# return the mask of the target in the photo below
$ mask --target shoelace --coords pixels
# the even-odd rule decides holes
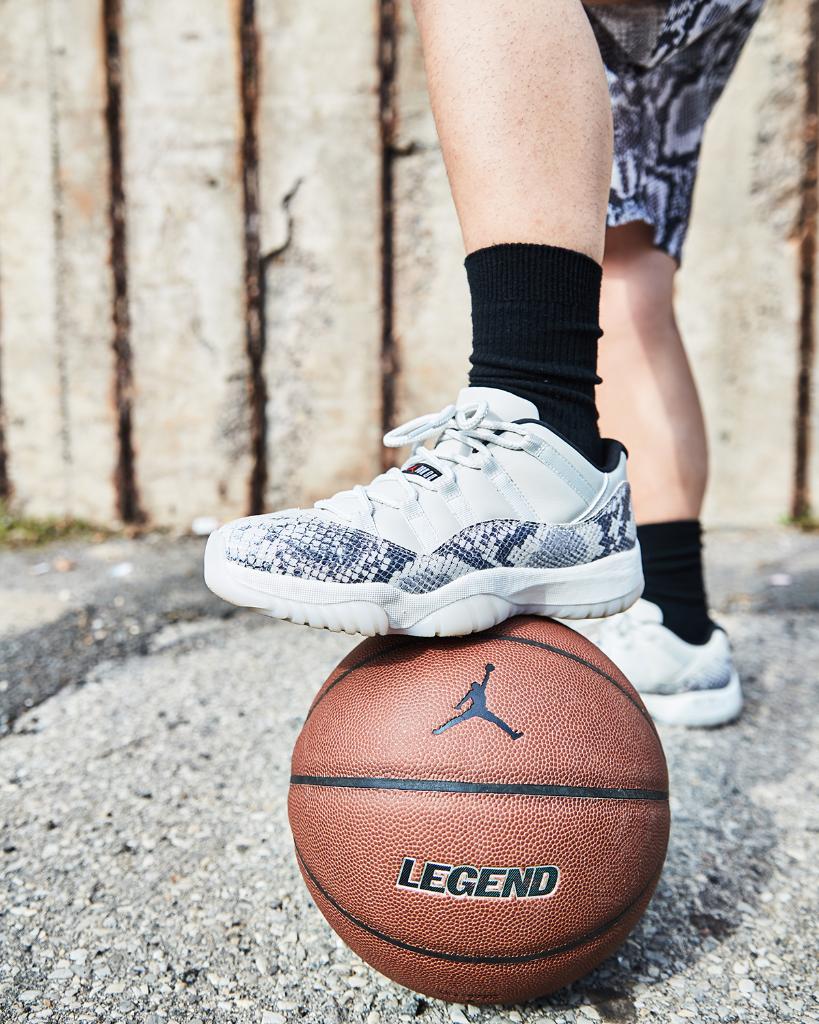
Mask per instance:
[[[493,419],[485,425],[490,410],[486,401],[465,407],[447,406],[438,413],[418,417],[388,432],[382,439],[386,447],[396,448],[412,445],[412,454],[403,466],[411,464],[423,452],[423,462],[438,470],[441,476],[433,482],[418,476],[406,474],[396,466],[377,477],[368,485],[357,485],[352,489],[315,503],[315,508],[327,510],[348,519],[347,513],[339,500],[353,494],[357,500],[359,514],[371,519],[374,505],[378,504],[397,509],[409,501],[418,501],[420,489],[435,490],[444,482],[454,480],[452,464],[478,469],[491,457],[490,446],[495,445],[512,450],[521,450],[530,433],[521,424]],[[396,500],[375,487],[388,481],[395,483],[401,488],[403,500]],[[442,451],[439,446],[448,439],[469,446],[470,452],[466,454],[454,449]],[[421,442],[439,434],[436,449],[425,448]]]

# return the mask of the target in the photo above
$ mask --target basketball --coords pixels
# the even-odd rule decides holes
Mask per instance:
[[[598,648],[569,628],[546,618],[520,617],[468,637],[428,640],[393,635],[366,639],[334,669],[312,704],[293,753],[289,813],[299,866],[313,899],[332,927],[355,952],[384,975],[425,995],[465,1003],[512,1003],[553,992],[592,969],[620,945],[643,914],[658,880],[668,844],[669,812],[665,758],[655,728],[636,691]]]

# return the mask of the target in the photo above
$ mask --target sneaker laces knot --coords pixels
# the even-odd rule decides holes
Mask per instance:
[[[439,412],[416,418],[386,433],[382,439],[386,447],[393,448],[412,446],[411,455],[401,468],[393,467],[365,486],[360,485],[315,503],[315,507],[350,519],[349,511],[344,510],[341,499],[353,497],[357,506],[354,518],[371,524],[375,504],[397,509],[419,500],[421,490],[437,490],[440,484],[454,481],[453,463],[479,470],[490,456],[489,445],[496,445],[512,450],[521,450],[529,435],[524,426],[510,421],[501,421],[492,417],[487,403],[483,401],[466,407],[447,406]],[[402,471],[421,454],[425,463],[438,470],[440,475],[434,482],[420,476],[408,474]],[[435,448],[424,448],[423,441],[438,436]],[[390,483],[398,485],[400,498],[392,497]],[[447,440],[458,444],[443,445]]]

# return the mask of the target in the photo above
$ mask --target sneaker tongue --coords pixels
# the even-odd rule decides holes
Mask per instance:
[[[456,405],[460,409],[486,401],[490,412],[489,420],[512,421],[519,419],[538,419],[538,411],[535,404],[501,389],[481,387],[467,387],[460,390]],[[399,484],[390,479],[377,478],[366,488],[374,496],[382,495],[389,500],[401,501],[403,495]],[[420,477],[434,483],[435,468],[431,473],[424,471],[424,451],[422,447],[412,460],[412,467],[419,466],[418,470],[408,474],[409,481],[415,483]],[[449,452],[465,456],[473,450],[469,444],[455,440],[448,439],[435,446],[435,450],[445,453]],[[339,509],[351,514],[357,507],[356,499],[350,494],[333,498]]]
[[[456,404],[459,409],[468,408],[485,401],[489,408],[489,413],[482,425],[491,427],[493,421],[513,421],[519,419],[538,418],[538,411],[535,405],[527,400],[500,389],[481,387],[467,387],[460,390]],[[442,453],[451,453],[467,457],[473,449],[468,443],[447,438],[436,445],[435,450]]]
[[[486,402],[493,417],[500,420],[513,421],[521,419],[539,419],[538,409],[532,402],[501,389],[481,387],[468,387],[461,389],[456,405],[459,409],[482,402]]]

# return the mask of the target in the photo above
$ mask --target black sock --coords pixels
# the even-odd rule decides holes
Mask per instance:
[[[594,260],[578,252],[547,245],[516,243],[495,245],[470,253],[465,262],[472,302],[473,344],[469,384],[502,389],[528,399],[538,407],[540,417],[595,463],[600,461],[601,447],[594,390],[600,380],[596,374],[599,321],[601,268]]]
[[[699,520],[679,520],[638,526],[637,533],[641,547],[645,586],[643,598],[658,605],[662,609],[664,625],[688,643],[701,644],[707,642],[715,626],[709,616],[703,576],[701,528]]]

